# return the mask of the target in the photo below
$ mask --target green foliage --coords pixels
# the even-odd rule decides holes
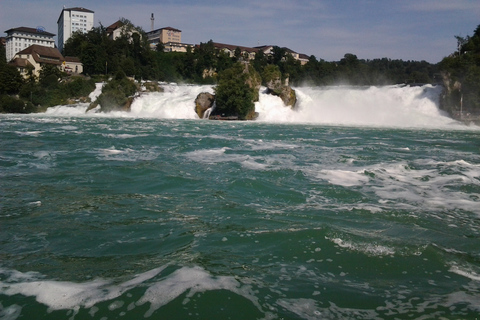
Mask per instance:
[[[282,85],[282,74],[279,67],[276,65],[271,64],[266,66],[263,70],[262,77],[262,81],[264,85],[266,85],[272,82],[276,83],[278,85],[274,85],[273,88],[275,94],[278,95],[281,93]]]
[[[250,113],[254,112],[255,107],[253,102],[254,98],[254,88],[249,87],[248,82],[249,74],[244,71],[244,67],[241,63],[237,63],[232,67],[225,70],[219,74],[219,79],[218,84],[215,90],[216,95],[216,109],[214,110],[214,114],[228,117],[229,116],[238,116],[239,119],[245,119]]]
[[[128,97],[132,96],[136,93],[137,88],[134,82],[127,78],[125,74],[121,69],[115,74],[115,78],[105,84],[100,95],[97,99],[97,102],[100,104],[102,111],[107,112],[120,109],[127,103]]]
[[[456,36],[458,47],[457,51],[448,57],[444,58],[439,64],[441,70],[449,81],[444,101],[444,108],[452,113],[460,111],[460,109],[465,112],[472,113],[480,115],[480,25],[478,25],[474,32],[474,36],[464,38]]]
[[[95,81],[92,79],[85,79],[81,77],[73,77],[64,82],[62,91],[64,91],[66,96],[69,97],[75,98],[88,96],[90,93],[94,91],[95,87]]]
[[[0,95],[0,113],[30,113],[34,111],[35,107],[30,103],[26,103],[25,101],[6,95]]]
[[[3,60],[0,64],[0,94],[14,94],[18,92],[23,84],[23,78],[15,67],[7,64]]]

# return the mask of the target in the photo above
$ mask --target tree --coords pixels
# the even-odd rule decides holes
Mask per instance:
[[[18,93],[23,83],[23,79],[16,67],[7,64],[3,60],[0,64],[0,94],[14,94]]]
[[[456,36],[457,42],[457,53],[443,59],[439,64],[439,66],[445,77],[449,80],[446,84],[446,93],[442,101],[442,107],[446,110],[453,114],[462,111],[478,114],[480,115],[480,24],[475,30],[473,36],[464,38]]]
[[[216,106],[215,113],[224,116],[238,116],[239,119],[246,119],[248,115],[255,111],[254,98],[254,89],[249,86],[248,81],[248,73],[246,72],[242,63],[237,63],[232,67],[219,74],[219,79],[217,87],[215,88]]]

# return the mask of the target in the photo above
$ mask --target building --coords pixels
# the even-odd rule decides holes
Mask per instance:
[[[134,33],[138,34],[141,39],[141,34],[136,30],[134,26],[130,23],[126,24],[120,20],[118,20],[118,21],[111,25],[106,28],[107,36],[108,36],[110,40],[115,40],[120,37],[124,34],[128,34],[130,41],[133,34]]]
[[[78,58],[70,57],[64,58],[58,49],[39,45],[32,45],[27,48],[17,53],[10,63],[10,64],[16,66],[23,77],[27,76],[28,67],[32,69],[34,75],[38,77],[43,66],[46,65],[51,65],[55,66],[62,71],[72,74],[83,72],[83,66]]]
[[[257,52],[262,51],[267,56],[273,55],[275,46],[269,45],[254,47],[246,47],[234,45],[219,43],[214,42],[213,44],[216,49],[227,53],[230,57],[234,57],[238,48],[240,50],[240,54],[243,59],[249,60],[254,59]],[[308,55],[298,53],[292,50],[287,48],[283,48],[286,54],[290,54],[293,58],[297,60],[303,65],[307,63],[309,59]]]
[[[158,44],[161,43],[164,45],[164,51],[169,51],[186,52],[189,45],[181,43],[181,35],[182,31],[171,27],[167,27],[165,28],[157,29],[146,33],[149,44],[152,49],[155,49]]]
[[[240,51],[241,57],[248,59],[246,60],[254,59],[256,54],[259,50],[258,48],[246,47],[234,45],[225,44],[221,43],[216,43],[214,42],[213,44],[215,48],[222,51],[226,53],[231,57],[234,57],[237,50],[237,47]]]
[[[68,9],[64,7],[57,22],[58,30],[58,47],[61,52],[63,52],[64,45],[69,38],[76,32],[82,32],[86,33],[92,29],[94,25],[94,11],[87,9],[79,7],[72,8],[68,8]]]
[[[11,61],[17,53],[28,47],[32,45],[38,45],[47,47],[54,48],[55,44],[55,40],[52,38],[56,35],[48,32],[41,28],[18,27],[20,28],[13,28],[6,31],[7,35],[6,40],[6,58],[7,62]]]

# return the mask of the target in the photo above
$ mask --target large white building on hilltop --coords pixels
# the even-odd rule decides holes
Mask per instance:
[[[64,7],[57,22],[58,28],[58,48],[62,53],[65,42],[70,38],[72,34],[78,31],[86,33],[92,29],[94,25],[94,11],[87,9],[79,7],[71,8],[66,8]]]
[[[55,42],[53,38],[55,34],[50,33],[40,28],[18,27],[20,28],[13,28],[6,31],[7,35],[6,40],[6,58],[7,62],[11,61],[15,56],[19,52],[23,50],[32,45],[37,45],[54,48]]]

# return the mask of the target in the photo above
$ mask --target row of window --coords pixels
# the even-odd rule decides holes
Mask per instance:
[[[25,34],[21,33],[23,34],[15,34],[14,37],[23,38],[21,37],[25,38],[28,37],[32,37],[32,35],[30,34]],[[36,34],[34,35],[33,36],[33,37],[48,38],[48,36],[43,36]]]

